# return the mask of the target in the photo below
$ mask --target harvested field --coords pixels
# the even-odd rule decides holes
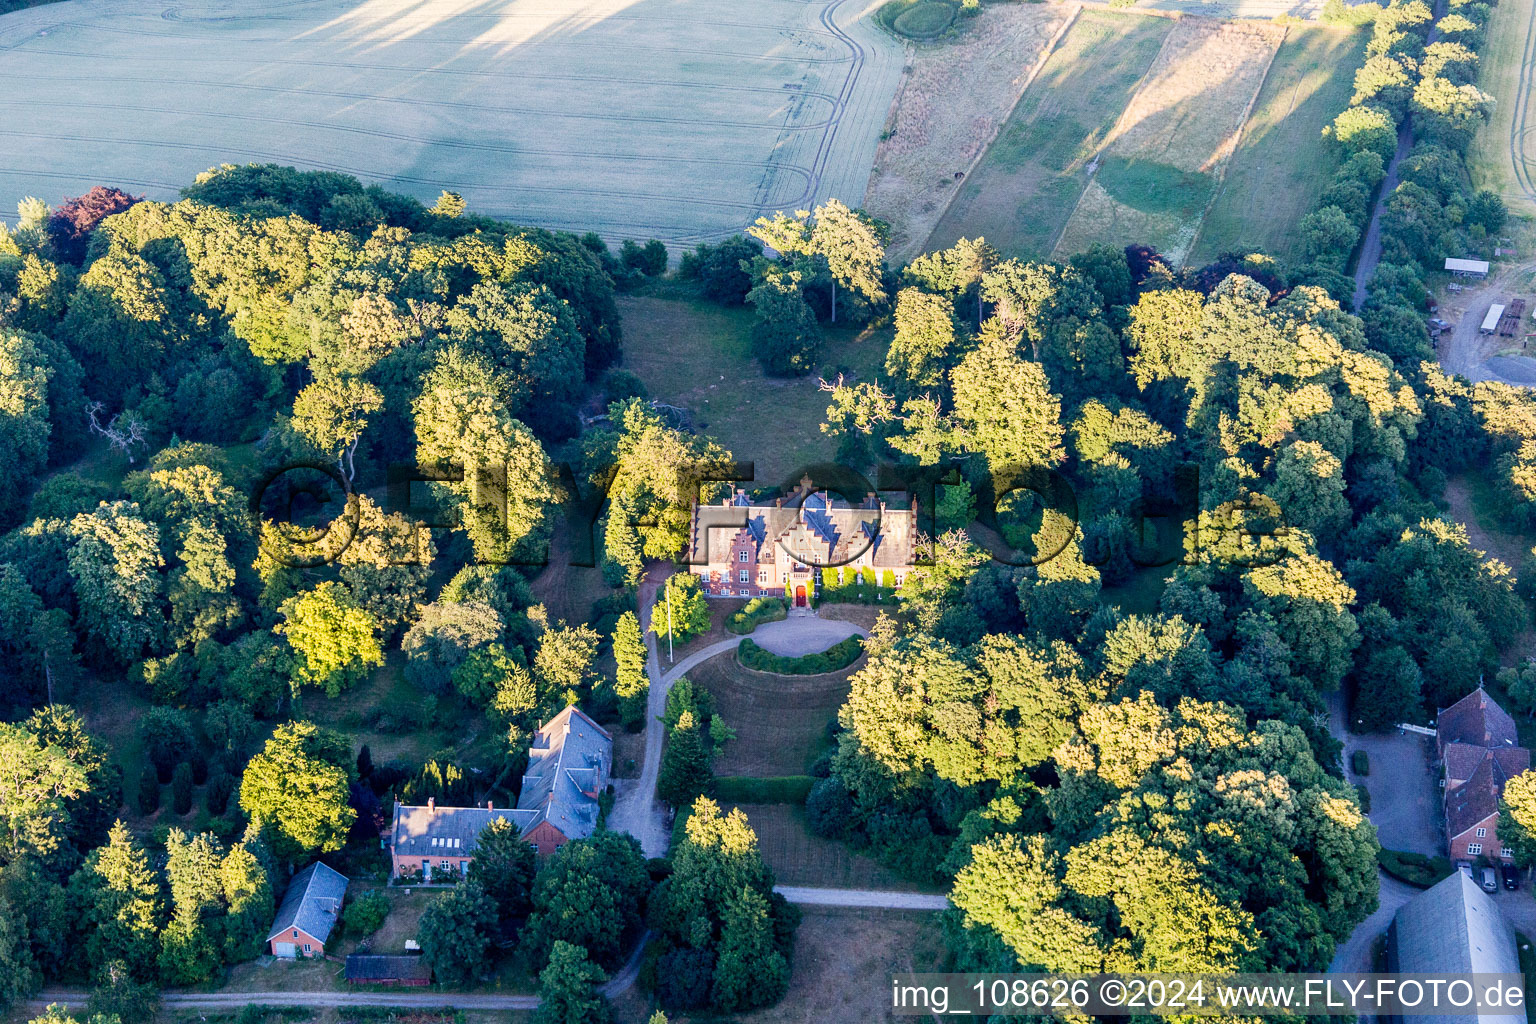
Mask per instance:
[[[741,804],[759,840],[759,846],[766,864],[771,868],[780,884],[816,887],[908,891],[918,891],[919,887],[872,859],[856,852],[845,843],[816,836],[807,828],[803,806],[778,804]]]
[[[1529,111],[1531,84],[1536,75],[1536,63],[1532,59],[1532,47],[1536,40],[1536,7],[1530,0],[1509,0],[1494,7],[1485,29],[1485,42],[1480,51],[1478,86],[1498,99],[1489,121],[1478,131],[1466,159],[1474,186],[1498,191],[1514,215],[1527,217],[1536,212],[1536,189],[1532,177],[1536,154]]]
[[[770,0],[725,8],[705,0],[488,0],[251,0],[169,0],[147,5],[118,0],[69,0],[0,18],[0,132],[8,155],[0,177],[0,208],[34,192],[53,202],[102,182],[169,200],[198,173],[217,163],[271,162],[350,173],[432,202],[443,188],[459,191],[475,211],[544,226],[682,243],[734,233],[763,212],[809,206],[830,196],[859,200],[901,71],[901,48],[855,5],[839,0]]]
[[[849,690],[848,680],[856,668],[815,676],[787,676],[751,671],[738,664],[733,651],[713,658],[690,671],[689,677],[714,695],[717,711],[738,735],[715,755],[714,768],[716,775],[768,777],[803,774],[828,743],[826,727],[834,719]]]
[[[1175,23],[1171,19],[1085,9],[1080,13],[1019,102],[997,140],[965,183],[924,247],[930,250],[948,247],[961,238],[983,237],[1006,256],[1042,257],[1048,254],[1088,179],[1088,164],[1108,136]]]
[[[1273,63],[1238,146],[1227,167],[1218,197],[1207,213],[1190,262],[1205,263],[1228,251],[1265,252],[1280,257],[1289,256],[1299,241],[1298,222],[1310,212],[1339,164],[1338,150],[1322,137],[1322,129],[1351,99],[1354,73],[1364,58],[1365,32],[1326,26],[1291,27]]]
[[[1281,17],[1292,17],[1306,21],[1315,21],[1320,16],[1325,0],[1139,0],[1138,6],[1159,10],[1214,18],[1268,21]],[[1360,2],[1360,0],[1346,0],[1346,2]]]
[[[1192,18],[1180,20],[1165,39],[1160,54],[1110,136],[1093,181],[1087,187],[1055,247],[1057,255],[1071,255],[1101,241],[1120,246],[1131,240],[1152,245],[1176,262],[1182,262],[1192,246],[1206,206],[1213,197],[1240,131],[1285,31],[1270,25],[1224,23]]]
[[[1043,4],[989,4],[981,16],[968,22],[965,34],[957,40],[913,47],[908,71],[887,129],[889,135],[879,144],[863,207],[892,224],[892,236],[888,250],[894,263],[919,253],[971,164],[997,134],[1051,43],[1075,9]]]

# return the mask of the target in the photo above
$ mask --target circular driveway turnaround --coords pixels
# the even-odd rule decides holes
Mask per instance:
[[[163,2],[68,0],[0,17],[0,209],[31,193],[53,202],[102,182],[169,201],[201,171],[221,163],[269,162],[350,173],[431,203],[442,188],[457,191],[479,212],[540,226],[681,243],[721,237],[776,209],[806,208],[834,195],[856,204],[863,194],[883,120],[901,73],[902,52],[849,0],[765,0],[724,10],[708,0],[285,0]]]
[[[786,657],[798,657],[823,652],[849,636],[865,635],[865,631],[852,622],[819,618],[806,614],[793,614],[786,619],[759,625],[750,636],[756,645],[774,654]]]
[[[658,589],[671,570],[663,565],[653,565],[642,579],[638,591],[638,605],[648,651],[647,669],[649,684],[644,753],[640,778],[615,781],[615,802],[607,820],[609,828],[630,833],[639,840],[646,857],[665,856],[671,837],[663,805],[655,798],[664,736],[662,721],[667,693],[671,686],[693,668],[722,653],[734,650],[745,637],[735,636],[715,642],[663,668],[658,651],[657,637],[649,631],[650,617]],[[795,614],[782,621],[760,625],[749,635],[758,644],[772,633],[775,653],[815,653],[850,635],[867,635],[866,631],[855,624],[836,620],[823,620],[807,614]]]

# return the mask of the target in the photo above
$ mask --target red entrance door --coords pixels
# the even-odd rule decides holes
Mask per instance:
[[[807,602],[806,589],[804,585],[796,586],[795,593],[795,603],[796,607],[805,607]]]

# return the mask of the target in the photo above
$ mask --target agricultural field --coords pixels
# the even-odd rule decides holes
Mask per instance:
[[[991,143],[1074,9],[1042,4],[990,4],[979,17],[965,21],[957,38],[929,44],[915,43],[907,73],[877,152],[863,203],[865,210],[891,224],[890,257],[895,263],[918,255],[974,161]]]
[[[1226,23],[1185,18],[1166,36],[1160,54],[1112,132],[1097,161],[1096,170],[1058,240],[1054,252],[1060,256],[1080,252],[1101,241],[1118,247],[1131,238],[1155,247],[1177,263],[1188,256],[1243,125],[1285,32],[1271,25]]]
[[[700,301],[643,296],[620,298],[619,307],[625,327],[624,367],[639,376],[653,398],[687,409],[695,427],[717,439],[736,459],[756,462],[757,484],[778,483],[814,462],[832,460],[837,445],[818,430],[831,396],[819,390],[816,377],[784,379],[766,376],[752,356],[749,336],[753,315],[749,308],[726,308]],[[825,328],[820,365],[830,375],[845,371],[851,378],[868,379],[883,362],[889,332]]]
[[[961,238],[984,237],[1004,255],[1040,258],[1049,253],[1089,176],[1088,166],[1125,108],[1175,23],[1172,19],[1085,9],[1080,13],[1036,77],[979,165],[966,179],[925,246],[930,250],[946,247]]]
[[[135,8],[69,0],[6,16],[0,24],[0,133],[8,155],[0,175],[0,209],[41,190],[50,202],[106,182],[157,199],[170,199],[196,174],[218,163],[267,162],[346,172],[432,202],[443,188],[459,192],[477,212],[552,228],[687,243],[735,233],[763,212],[809,206],[834,195],[858,203],[901,70],[901,49],[870,19],[831,0],[806,4],[784,0],[732,6],[726,17],[708,0],[597,0],[577,6],[522,0],[489,3],[323,0],[312,2],[193,0]]]
[[[1205,263],[1228,251],[1263,251],[1282,258],[1289,255],[1297,243],[1298,224],[1328,184],[1340,160],[1336,149],[1321,136],[1322,128],[1350,102],[1354,73],[1364,58],[1364,33],[1325,26],[1292,27],[1281,46],[1227,168],[1220,192],[1205,218],[1189,261]]]
[[[1481,54],[1478,86],[1498,99],[1489,121],[1478,133],[1466,159],[1475,187],[1494,190],[1503,197],[1513,214],[1536,215],[1536,186],[1531,179],[1536,150],[1530,139],[1529,95],[1533,73],[1532,48],[1536,41],[1536,11],[1532,0],[1508,0],[1493,8]]]

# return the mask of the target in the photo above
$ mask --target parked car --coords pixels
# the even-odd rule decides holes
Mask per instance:
[[[1481,869],[1481,887],[1487,892],[1491,894],[1496,893],[1499,887],[1496,873],[1493,867],[1486,866]]]
[[[1509,890],[1517,890],[1519,887],[1519,869],[1512,865],[1506,864],[1501,867],[1504,887]]]

